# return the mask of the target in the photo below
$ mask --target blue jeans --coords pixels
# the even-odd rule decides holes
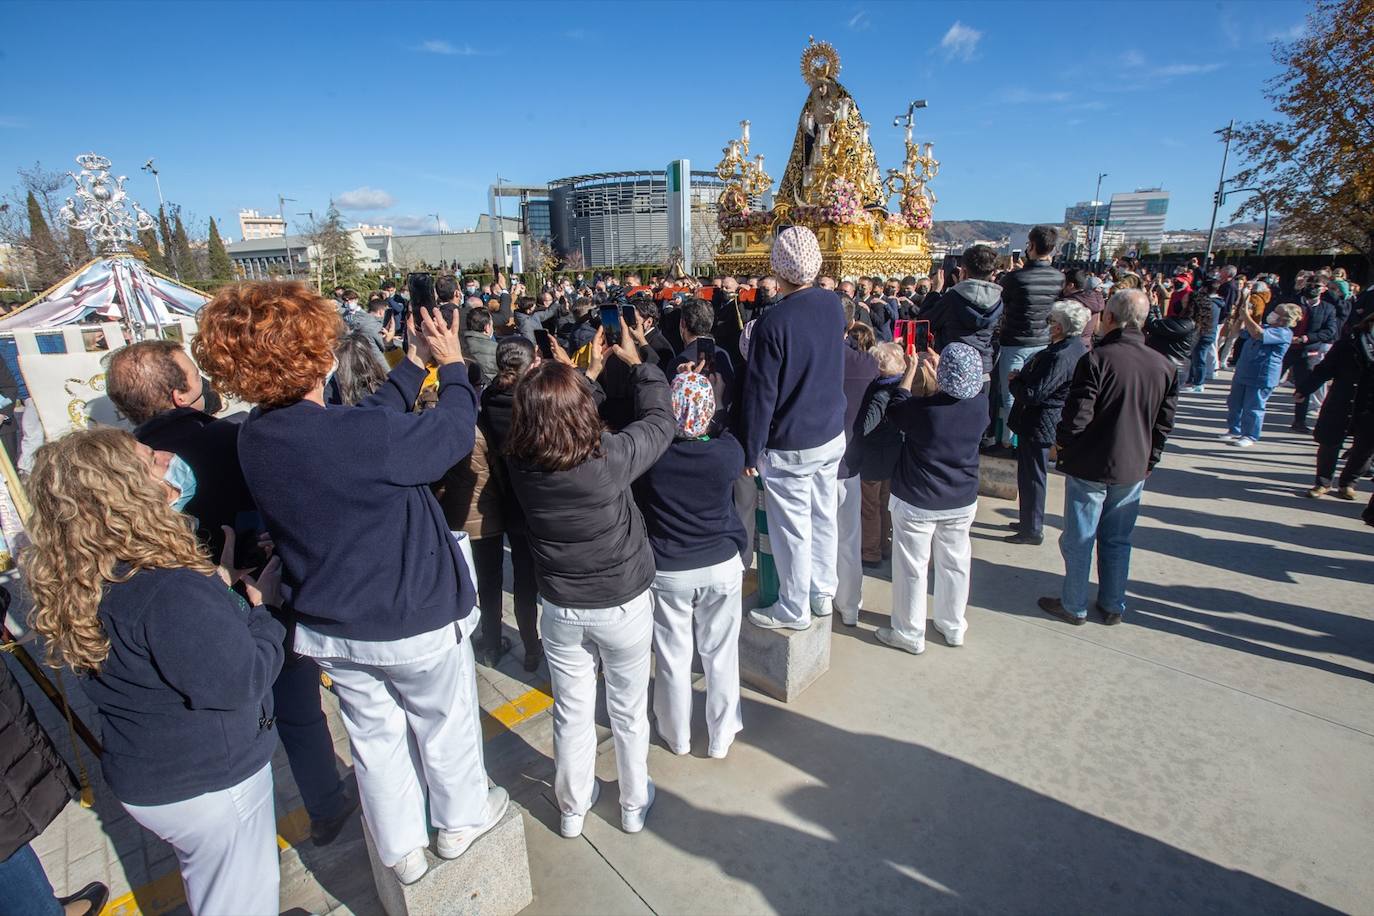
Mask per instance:
[[[1212,380],[1215,372],[1216,352],[1216,338],[1214,334],[1210,336],[1200,338],[1195,345],[1191,355],[1186,385],[1193,386],[1203,385]]]
[[[1243,436],[1257,441],[1260,437],[1267,401],[1273,389],[1237,382],[1233,380],[1227,401],[1228,421],[1228,432],[1233,435]]]
[[[1097,604],[1109,612],[1124,613],[1131,546],[1131,536],[1136,522],[1144,481],[1130,484],[1104,484],[1065,475],[1064,529],[1058,542],[1065,564],[1065,574],[1061,591],[1061,602],[1067,611],[1084,618],[1087,612],[1090,567],[1096,542],[1099,586]]]
[[[58,903],[52,887],[38,858],[29,844],[24,844],[5,861],[0,861],[0,916],[61,916],[63,909]]]
[[[993,381],[995,401],[998,407],[996,428],[1000,444],[1011,445],[1012,433],[1006,426],[1013,400],[1008,384],[1008,377],[1011,372],[1020,370],[1035,354],[1046,348],[1046,345],[1016,346],[1003,344],[1000,349],[999,355],[993,371]]]
[[[340,814],[348,801],[345,796],[345,785],[338,774],[332,740],[320,702],[320,670],[314,661],[308,658],[299,657],[286,662],[273,685],[273,698],[277,733],[286,752],[292,776],[298,787],[304,807],[312,820],[322,820]]]

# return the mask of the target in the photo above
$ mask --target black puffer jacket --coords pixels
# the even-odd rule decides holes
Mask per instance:
[[[1326,381],[1331,383],[1314,429],[1314,439],[1319,442],[1338,443],[1354,430],[1374,426],[1374,332],[1358,328],[1337,341],[1323,359],[1296,388],[1298,393],[1308,396]]]
[[[63,809],[76,791],[74,776],[38,722],[9,666],[0,661],[0,862],[5,860],[44,831]],[[9,892],[0,888],[0,895]]]
[[[1088,351],[1080,337],[1074,337],[1051,343],[1046,349],[1035,354],[1009,383],[1009,388],[1015,399],[1008,421],[1009,428],[1019,436],[1036,445],[1047,446],[1054,444],[1055,434],[1078,360]]]
[[[634,393],[634,419],[618,432],[602,432],[600,454],[567,471],[544,471],[512,457],[507,458],[513,489],[525,513],[525,525],[534,559],[540,595],[559,606],[578,608],[607,608],[622,605],[644,592],[655,578],[655,562],[643,518],[632,497],[631,483],[657,462],[674,439],[675,425],[667,382],[657,366],[640,364],[629,370]]]
[[[1048,318],[1053,305],[1061,296],[1064,284],[1064,275],[1046,260],[1033,262],[1004,276],[1001,281],[1003,290],[1002,301],[1005,309],[1000,342],[1005,346],[1043,346],[1049,343]]]
[[[1144,328],[1147,346],[1162,354],[1178,367],[1187,366],[1198,337],[1198,330],[1195,322],[1190,318],[1170,317],[1172,318],[1159,318],[1149,321]]]

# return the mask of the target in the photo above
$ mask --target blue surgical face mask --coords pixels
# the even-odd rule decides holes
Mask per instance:
[[[197,482],[194,472],[188,464],[179,456],[173,455],[164,474],[164,481],[179,491],[179,495],[171,501],[171,506],[178,512],[184,511],[186,507],[195,495]]]

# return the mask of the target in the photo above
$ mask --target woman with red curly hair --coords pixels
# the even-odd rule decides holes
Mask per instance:
[[[363,809],[380,858],[406,884],[419,880],[427,869],[426,795],[441,857],[455,858],[501,819],[509,800],[504,788],[489,789],[483,760],[473,652],[466,638],[455,637],[454,622],[470,631],[475,594],[468,566],[429,487],[473,449],[477,403],[458,344],[458,318],[446,327],[438,314],[423,313],[420,328],[410,327],[410,350],[377,392],[352,407],[327,407],[323,396],[341,326],[336,307],[301,283],[241,283],[222,290],[203,310],[192,353],[218,388],[258,405],[243,424],[238,449],[245,479],[283,563],[283,583],[295,615],[293,649],[316,660],[329,674],[350,739]],[[438,404],[421,414],[413,411],[430,362],[438,366]],[[408,748],[413,739],[422,764],[418,771]]]

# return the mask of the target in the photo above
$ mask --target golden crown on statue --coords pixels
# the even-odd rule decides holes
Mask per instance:
[[[770,209],[762,205],[773,182],[763,168],[764,156],[749,157],[749,120],[740,121],[741,137],[728,142],[716,173],[726,184],[719,198],[718,220],[723,236],[716,262],[718,269],[735,274],[766,274],[772,237],[781,225],[806,225],[816,232],[823,254],[822,273],[838,278],[874,274],[889,276],[926,273],[931,265],[925,231],[931,226],[933,196],[927,184],[939,171],[930,142],[923,153],[913,139],[912,111],[925,103],[914,103],[907,113],[906,154],[903,169],[893,169],[883,178],[870,142],[870,129],[851,94],[836,80],[841,68],[838,52],[827,42],[811,39],[801,58],[801,74],[811,89],[799,117],[790,156]],[[888,210],[888,199],[896,196],[897,211]]]

